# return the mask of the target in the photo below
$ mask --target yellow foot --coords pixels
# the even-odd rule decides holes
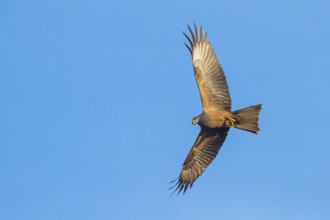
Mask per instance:
[[[235,126],[236,122],[237,121],[233,118],[227,118],[225,122],[225,124],[228,128],[229,127],[233,128]]]

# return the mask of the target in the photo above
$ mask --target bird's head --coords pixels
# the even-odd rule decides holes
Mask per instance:
[[[198,122],[200,121],[200,115],[196,116],[195,116],[192,121],[193,126],[194,125],[199,123]]]

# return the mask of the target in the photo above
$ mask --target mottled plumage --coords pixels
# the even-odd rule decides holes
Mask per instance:
[[[231,112],[231,100],[225,74],[212,48],[208,38],[208,33],[204,34],[202,26],[199,31],[196,25],[194,25],[194,31],[188,26],[191,37],[184,33],[190,45],[185,44],[191,53],[196,82],[198,86],[203,107],[203,113],[193,118],[193,124],[198,124],[202,128],[183,165],[181,173],[173,189],[176,185],[176,191],[185,193],[188,187],[192,187],[194,182],[204,171],[217,155],[228,134],[229,129],[233,127],[249,131],[256,134],[259,130],[258,122],[261,105],[251,106],[237,111]]]

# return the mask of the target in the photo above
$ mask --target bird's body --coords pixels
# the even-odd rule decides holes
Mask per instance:
[[[193,118],[192,124],[197,124],[202,128],[183,165],[181,173],[176,184],[179,194],[183,189],[183,194],[187,189],[189,185],[191,188],[194,182],[204,171],[217,155],[228,134],[229,128],[239,128],[256,134],[259,130],[258,122],[261,105],[252,106],[235,111],[231,111],[231,99],[225,75],[223,70],[209,42],[207,32],[204,36],[204,31],[201,26],[199,33],[195,24],[195,34],[188,25],[191,38],[184,34],[188,40],[190,45],[185,44],[189,50],[192,56],[193,66],[196,80],[199,90],[203,107],[203,113]]]
[[[212,128],[216,128],[227,127],[226,124],[227,120],[231,118],[235,118],[235,116],[229,111],[224,110],[221,110],[217,111],[213,111],[206,113],[201,114],[198,116],[199,118],[198,122],[196,123],[202,127]]]

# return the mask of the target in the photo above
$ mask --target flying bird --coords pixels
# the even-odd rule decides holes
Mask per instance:
[[[188,187],[192,187],[197,178],[203,173],[210,163],[214,160],[218,153],[226,138],[230,128],[236,128],[248,131],[257,134],[259,130],[259,113],[261,110],[261,104],[252,106],[231,112],[231,99],[228,86],[224,72],[209,41],[207,32],[205,35],[202,25],[199,31],[195,23],[194,24],[194,31],[188,26],[191,37],[183,32],[189,43],[189,45],[185,43],[186,46],[191,53],[195,77],[198,87],[202,103],[203,109],[202,113],[193,118],[192,124],[198,124],[201,128],[200,132],[185,161],[180,175],[177,180],[172,181],[177,183],[169,189],[176,187],[175,191],[181,192],[185,193]]]

